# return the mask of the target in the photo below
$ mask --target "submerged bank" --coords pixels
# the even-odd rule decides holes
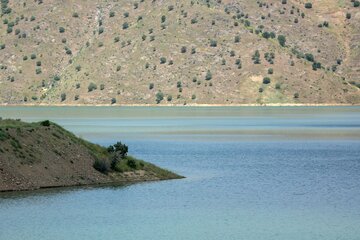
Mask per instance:
[[[48,121],[33,123],[27,123],[16,120],[0,120],[0,192],[5,191],[16,191],[71,186],[94,185],[100,184],[121,183],[126,183],[146,181],[151,181],[182,178],[181,176],[148,163],[126,155],[127,151],[119,156],[115,149],[111,150],[84,140],[78,137],[56,124]]]

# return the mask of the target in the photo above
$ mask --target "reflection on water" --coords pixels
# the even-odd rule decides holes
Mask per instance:
[[[22,107],[8,108],[0,107],[0,117],[21,118],[28,121],[50,119],[81,136],[92,141],[106,145],[122,139],[130,146],[130,152],[138,157],[174,171],[187,177],[186,179],[124,186],[108,186],[39,190],[34,192],[0,194],[0,239],[13,240],[32,239],[123,239],[127,240],[152,239],[236,240],[241,239],[288,240],[333,240],[337,239],[358,240],[360,233],[360,107],[299,107],[272,107],[258,108],[252,107],[180,108],[144,108],[40,107],[28,108]]]

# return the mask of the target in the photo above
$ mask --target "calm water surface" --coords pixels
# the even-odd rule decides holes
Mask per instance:
[[[343,239],[348,240],[360,240],[360,107],[284,107],[280,108],[232,107],[197,108],[193,107],[159,108],[130,107],[124,108],[93,107],[0,107],[0,116],[33,121],[49,119],[54,121],[84,138],[103,145],[108,145],[120,139],[129,145],[131,154],[174,171],[187,177],[187,179],[125,186],[110,186],[98,188],[76,188],[0,194],[0,240],[79,239],[130,239],[233,240],[289,240]]]

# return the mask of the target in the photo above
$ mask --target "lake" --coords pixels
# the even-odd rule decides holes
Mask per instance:
[[[0,239],[9,240],[111,239],[136,240],[144,239],[229,240],[317,240],[356,240],[360,239],[360,107],[136,107],[0,107],[0,118],[20,118],[26,121],[37,121],[49,119],[84,138],[106,146],[119,140],[129,144],[130,154],[183,175],[186,179],[121,186],[88,187],[41,190],[33,192],[7,193],[0,194]]]

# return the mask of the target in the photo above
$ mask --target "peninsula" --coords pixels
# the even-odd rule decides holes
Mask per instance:
[[[127,155],[128,147],[120,142],[106,148],[89,142],[78,137],[53,122],[45,121],[34,123],[26,123],[19,120],[0,120],[0,192],[5,191],[16,191],[58,187],[73,186],[128,183],[183,178],[176,174],[158,167],[154,165]]]

